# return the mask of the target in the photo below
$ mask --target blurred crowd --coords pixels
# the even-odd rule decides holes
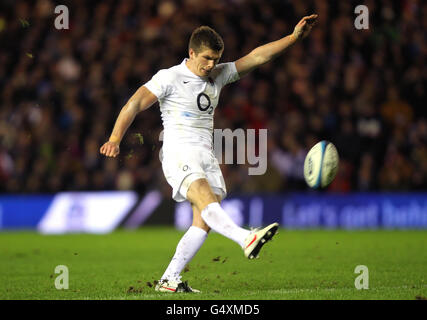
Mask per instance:
[[[305,15],[317,12],[319,20],[309,37],[292,47],[288,52],[235,83],[224,88],[215,115],[215,128],[268,129],[268,166],[265,175],[248,175],[249,165],[221,165],[229,193],[276,192],[306,190],[303,174],[304,157],[311,146],[324,138],[336,144],[340,157],[339,173],[329,189],[333,191],[410,191],[427,189],[427,123],[425,110],[427,3],[420,0],[384,1],[268,0],[153,0],[55,1],[49,0],[19,1],[1,0],[0,10],[0,193],[45,193],[76,190],[135,190],[142,193],[157,187],[170,197],[170,189],[163,175],[159,159],[161,122],[158,104],[138,115],[122,141],[120,157],[108,160],[99,154],[99,148],[108,139],[119,111],[133,93],[159,70],[178,64],[187,56],[188,41],[193,29],[201,25],[210,25],[222,35],[225,45],[222,62],[234,61],[258,46],[290,34],[298,21]],[[369,30],[356,30],[354,7],[362,2],[369,8]],[[69,30],[55,29],[55,5],[67,5],[70,15]]]

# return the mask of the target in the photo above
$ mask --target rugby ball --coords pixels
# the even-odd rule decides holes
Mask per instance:
[[[319,188],[325,188],[332,182],[336,175],[339,163],[339,158],[337,150],[333,143],[324,140],[319,142],[311,148],[306,156],[304,163],[304,178],[309,187],[316,189]]]

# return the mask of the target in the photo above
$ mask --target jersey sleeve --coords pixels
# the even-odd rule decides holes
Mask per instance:
[[[218,64],[217,68],[220,70],[219,77],[220,83],[224,86],[228,84],[236,81],[240,79],[240,78],[235,65],[235,62],[228,62],[230,63],[226,63]]]
[[[168,74],[167,70],[160,70],[153,76],[153,78],[143,85],[151,92],[160,100],[169,94],[170,94],[171,90],[170,78]]]

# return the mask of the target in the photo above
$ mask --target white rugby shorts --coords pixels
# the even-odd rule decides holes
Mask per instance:
[[[212,150],[204,147],[194,146],[177,146],[177,148],[163,148],[162,165],[163,172],[167,181],[173,189],[172,194],[172,198],[178,202],[182,202],[186,200],[187,191],[192,182],[201,178],[206,178],[214,193],[220,196],[223,200],[226,195],[226,188],[222,173],[220,169],[219,164]]]

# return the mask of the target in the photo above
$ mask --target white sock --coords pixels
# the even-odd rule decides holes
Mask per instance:
[[[235,224],[233,221],[217,202],[209,204],[201,213],[202,218],[210,228],[224,236],[236,242],[243,248],[244,246],[244,241],[248,235],[249,235],[250,231],[242,228]]]
[[[181,239],[178,244],[174,255],[170,263],[165,272],[161,278],[161,280],[165,279],[172,280],[170,279],[179,280],[180,278],[180,274],[184,268],[192,259],[200,248],[204,242],[208,235],[206,231],[200,228],[193,226],[191,226],[184,235]]]

